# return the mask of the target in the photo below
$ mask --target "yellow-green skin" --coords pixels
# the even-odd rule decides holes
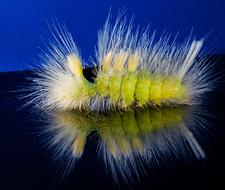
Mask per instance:
[[[123,108],[127,108],[135,102],[139,108],[150,103],[157,105],[161,105],[163,103],[168,103],[172,102],[179,103],[186,103],[188,100],[188,92],[187,88],[178,77],[172,76],[167,76],[165,77],[151,73],[146,71],[143,71],[138,73],[128,72],[123,75],[115,74],[111,76],[105,75],[104,74],[96,77],[96,90],[97,94],[101,97],[109,97],[110,101],[114,104],[118,104]]]

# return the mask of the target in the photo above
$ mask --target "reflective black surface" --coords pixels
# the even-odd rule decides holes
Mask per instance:
[[[169,159],[160,159],[160,164],[153,160],[150,167],[143,165],[146,169],[145,173],[139,172],[139,180],[135,179],[128,179],[126,183],[122,177],[118,177],[118,183],[116,184],[111,175],[106,173],[102,155],[97,152],[97,147],[99,140],[99,135],[92,135],[87,141],[83,155],[80,159],[76,161],[74,168],[71,173],[63,178],[62,174],[65,170],[60,166],[60,161],[56,162],[50,149],[46,147],[46,140],[42,136],[43,129],[49,125],[49,121],[45,118],[46,113],[38,113],[30,107],[23,107],[25,100],[21,99],[28,84],[26,77],[32,76],[32,72],[26,72],[0,73],[0,115],[1,121],[0,125],[1,129],[0,136],[0,188],[5,189],[103,189],[171,189],[221,189],[225,188],[225,124],[224,120],[225,112],[225,93],[222,83],[218,90],[209,95],[208,105],[203,108],[201,113],[206,112],[202,119],[200,116],[201,123],[207,122],[206,128],[193,133],[205,152],[207,158],[199,160],[191,156],[183,157],[177,152],[178,160],[173,157]],[[86,76],[89,77],[89,70],[86,70]],[[223,60],[220,69],[223,69]],[[66,161],[62,159],[62,163]]]

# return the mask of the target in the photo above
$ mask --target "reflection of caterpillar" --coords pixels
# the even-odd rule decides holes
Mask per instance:
[[[52,43],[48,46],[49,52],[44,54],[42,58],[44,59],[43,69],[37,72],[38,76],[33,80],[37,85],[34,86],[33,100],[37,100],[37,105],[43,108],[62,110],[76,109],[95,110],[101,111],[114,108],[125,109],[133,106],[140,107],[147,105],[157,106],[175,104],[189,104],[198,103],[202,99],[201,95],[211,89],[213,82],[209,77],[210,66],[206,64],[207,60],[203,58],[195,59],[200,51],[203,44],[203,39],[198,41],[189,39],[180,45],[175,42],[169,43],[170,39],[169,35],[162,36],[159,40],[155,42],[153,34],[150,38],[147,32],[140,34],[132,28],[131,24],[127,25],[125,21],[118,19],[113,27],[110,25],[108,20],[99,35],[98,47],[96,52],[95,73],[96,75],[93,83],[89,81],[83,75],[82,61],[70,34],[66,29],[56,25],[52,30]]]
[[[55,125],[61,127],[62,131],[65,136],[64,141],[69,141],[66,138],[70,139],[73,143],[72,147],[73,149],[72,151],[75,157],[80,157],[83,152],[86,139],[88,135],[95,131],[99,134],[101,139],[106,142],[108,149],[111,153],[115,157],[121,154],[125,155],[131,153],[133,148],[141,152],[142,142],[141,137],[151,134],[154,131],[171,126],[172,125],[177,125],[183,122],[183,117],[185,113],[185,107],[180,107],[182,108],[164,109],[160,110],[156,109],[150,110],[146,109],[146,110],[123,112],[112,112],[106,115],[102,114],[92,114],[84,112],[60,112],[55,114]],[[56,138],[60,137],[57,134]],[[55,142],[59,142],[56,139]]]
[[[186,107],[177,107],[175,108],[149,109],[134,110],[126,112],[109,112],[104,114],[73,111],[59,112],[54,113],[50,118],[51,126],[47,126],[46,131],[47,142],[52,150],[56,157],[54,160],[58,160],[60,164],[66,165],[66,170],[71,170],[73,161],[81,157],[84,151],[85,145],[87,141],[93,134],[97,134],[99,137],[98,146],[99,154],[104,160],[107,167],[116,180],[118,171],[124,178],[128,177],[132,174],[138,175],[137,170],[139,162],[144,162],[140,164],[149,164],[162,159],[177,157],[182,155],[190,158],[193,154],[198,158],[204,158],[204,152],[192,133],[190,129],[191,126],[185,120],[193,120],[191,110]],[[197,122],[201,122],[197,116]],[[197,125],[192,127],[196,129]]]

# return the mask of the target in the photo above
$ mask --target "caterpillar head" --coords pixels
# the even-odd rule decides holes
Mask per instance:
[[[62,110],[79,109],[85,108],[90,100],[90,96],[92,96],[95,94],[95,90],[90,82],[86,80],[83,74],[83,70],[81,61],[79,57],[75,54],[68,54],[64,60],[61,60],[60,64],[54,64],[48,65],[48,68],[44,71],[48,71],[39,81],[40,84],[41,82],[42,92],[45,91],[43,98],[42,103],[43,101],[42,107],[51,109],[56,110],[58,109]]]

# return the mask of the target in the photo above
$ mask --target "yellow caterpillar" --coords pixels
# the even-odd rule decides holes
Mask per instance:
[[[51,41],[48,47],[48,51],[42,55],[43,65],[42,69],[37,72],[37,77],[33,80],[35,84],[33,87],[34,92],[31,93],[31,102],[36,102],[37,107],[53,110],[71,110],[76,109],[94,111],[100,111],[120,109],[125,110],[133,107],[154,106],[164,106],[190,104],[197,104],[202,100],[202,95],[213,88],[213,79],[210,80],[210,67],[205,58],[203,57],[196,59],[203,45],[203,39],[199,40],[193,40],[189,37],[185,42],[178,44],[175,39],[170,43],[170,38],[166,35],[155,41],[155,35],[150,35],[149,32],[140,33],[132,28],[131,24],[127,24],[123,19],[117,19],[114,26],[110,26],[109,18],[99,34],[98,46],[96,52],[96,58],[93,62],[94,79],[91,83],[83,74],[83,67],[85,66],[70,33],[64,28],[57,25],[51,30],[53,33]]]

